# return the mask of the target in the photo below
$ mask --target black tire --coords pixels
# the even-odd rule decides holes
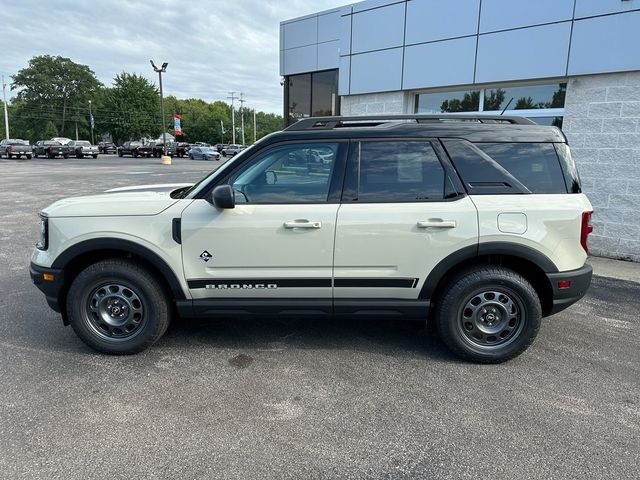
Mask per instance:
[[[541,306],[539,298],[535,290],[527,280],[519,274],[507,268],[494,266],[477,266],[464,271],[452,278],[445,286],[437,301],[435,319],[437,330],[442,340],[453,353],[466,360],[478,363],[501,363],[517,357],[533,343],[541,324]]]
[[[69,154],[64,154],[63,157],[64,159],[68,159],[69,158]]]
[[[39,155],[38,153],[34,153],[34,157],[37,159]]]
[[[122,151],[118,151],[118,157],[123,157],[123,153]]]
[[[7,159],[12,159],[12,154],[8,153],[7,154]]]
[[[27,154],[26,157],[26,158],[30,160],[31,158],[32,160],[32,155]]]
[[[91,156],[95,159],[97,159],[98,158],[98,154],[94,154]]]
[[[164,334],[171,320],[171,310],[167,296],[162,287],[150,272],[135,262],[118,259],[109,259],[91,265],[81,272],[74,280],[67,295],[66,304],[69,320],[76,334],[88,345],[98,351],[108,354],[121,355],[138,353],[148,348]],[[116,308],[123,317],[113,317]]]

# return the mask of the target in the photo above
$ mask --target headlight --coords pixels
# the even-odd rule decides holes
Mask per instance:
[[[48,217],[40,213],[40,237],[39,241],[35,246],[40,250],[47,250],[48,246]]]

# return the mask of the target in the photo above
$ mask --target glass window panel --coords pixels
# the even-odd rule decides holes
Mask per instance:
[[[229,183],[236,193],[236,201],[240,203],[263,204],[274,204],[282,203],[291,204],[314,203],[327,201],[331,177],[338,150],[338,143],[310,143],[275,147],[259,155],[232,177]]]
[[[485,89],[484,104],[484,111],[493,111],[502,110],[506,107],[510,110],[531,109],[564,108],[566,89],[566,82],[561,84],[539,85],[535,85],[512,87],[498,87],[489,89]]]
[[[564,177],[553,143],[476,143],[475,145],[505,169],[533,193],[544,194],[567,193]]]
[[[288,108],[289,122],[291,123],[301,118],[309,117],[311,113],[311,74],[304,74],[289,76],[288,79],[289,83],[288,88],[289,103]]]
[[[335,114],[333,107],[335,99],[337,95],[338,81],[338,70],[313,73],[312,86],[312,101],[311,106],[312,116],[329,116]]]
[[[442,199],[444,195],[444,186],[445,176],[444,171],[430,143],[418,141],[410,141],[402,142],[391,141],[387,142],[361,142],[360,147],[359,175],[357,201],[364,202],[413,202]]]
[[[480,91],[459,91],[455,92],[444,92],[420,94],[416,96],[416,113],[427,114],[434,114],[450,112],[475,112],[479,110],[479,103]]]
[[[559,128],[562,128],[563,121],[563,117],[559,116],[553,116],[551,117],[530,117],[530,120],[534,121],[537,125],[555,126]]]

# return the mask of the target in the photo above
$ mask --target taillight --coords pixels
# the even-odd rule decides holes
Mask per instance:
[[[588,235],[593,232],[593,227],[591,223],[591,218],[594,211],[587,211],[582,213],[582,217],[581,232],[580,241],[583,248],[588,255],[589,251],[587,240],[588,240]]]

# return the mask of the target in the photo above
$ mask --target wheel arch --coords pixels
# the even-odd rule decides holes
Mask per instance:
[[[553,305],[553,290],[546,273],[558,273],[557,267],[547,256],[532,248],[522,245],[503,242],[488,242],[466,247],[457,251],[440,261],[432,270],[427,277],[418,298],[432,300],[432,306],[436,302],[442,290],[450,279],[459,272],[475,265],[494,265],[507,267],[517,272],[530,282],[538,294],[542,306],[543,316],[549,315]]]
[[[51,268],[64,270],[65,285],[60,292],[60,304],[64,311],[65,299],[70,285],[78,274],[85,268],[93,263],[110,258],[127,258],[134,259],[142,264],[152,272],[156,274],[167,294],[171,295],[174,300],[187,300],[184,291],[175,273],[171,268],[159,255],[145,247],[129,240],[114,238],[102,238],[82,241],[70,247],[61,253],[52,264]],[[66,312],[62,311],[63,318],[66,318]]]

